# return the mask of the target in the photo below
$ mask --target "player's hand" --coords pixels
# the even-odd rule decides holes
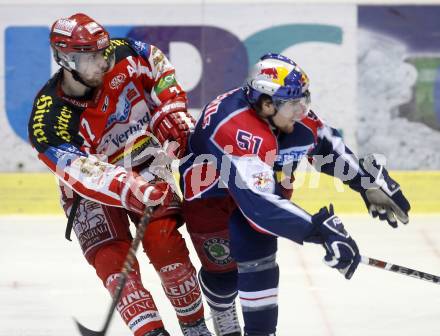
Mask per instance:
[[[182,100],[179,99],[168,102],[157,108],[152,118],[150,125],[152,132],[163,145],[167,141],[175,141],[179,145],[174,153],[178,159],[183,156],[185,152],[189,135],[194,127],[195,122],[191,115],[186,111],[186,103]]]
[[[359,250],[355,242],[344,228],[341,219],[334,214],[332,203],[329,208],[325,207],[321,208],[319,212],[312,216],[312,222],[315,228],[311,236],[306,239],[306,241],[322,244],[326,252],[323,262],[327,265],[336,269],[343,274],[346,279],[350,279],[354,273],[360,261],[360,257]]]
[[[374,155],[370,155],[360,160],[361,167],[374,179],[374,183],[363,183],[364,189],[360,191],[362,197],[371,216],[375,218],[376,216],[381,220],[386,220],[392,228],[397,228],[398,224],[397,221],[398,221],[406,225],[409,221],[408,213],[410,209],[410,204],[402,192],[398,183],[390,177],[384,166],[379,164],[378,163]]]

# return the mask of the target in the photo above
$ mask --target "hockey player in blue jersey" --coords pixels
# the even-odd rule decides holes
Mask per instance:
[[[184,197],[183,211],[191,238],[202,263],[199,275],[201,286],[212,312],[217,336],[241,336],[234,300],[238,292],[243,313],[245,335],[267,336],[276,334],[279,269],[276,261],[277,237],[283,237],[300,244],[307,242],[322,245],[325,253],[324,262],[331,267],[339,270],[347,280],[351,278],[360,260],[358,247],[334,212],[332,206],[322,208],[318,213],[311,215],[291,202],[291,178],[301,158],[305,157],[321,172],[338,177],[361,195],[371,215],[387,221],[392,227],[397,227],[397,222],[407,223],[410,206],[397,183],[388,174],[381,161],[373,156],[358,160],[345,145],[337,130],[324,124],[310,108],[309,80],[306,74],[289,58],[276,54],[266,54],[252,69],[245,85],[219,96],[204,108],[189,142],[187,159],[180,167],[182,189]],[[276,179],[279,171],[287,172],[288,182]]]

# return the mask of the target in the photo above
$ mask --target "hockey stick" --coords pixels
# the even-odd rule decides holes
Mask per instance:
[[[440,284],[440,277],[435,275],[423,272],[405,267],[398,265],[364,256],[361,256],[361,263],[371,266],[386,270],[404,275],[431,282],[431,283]]]
[[[118,284],[114,294],[110,308],[107,314],[105,322],[102,330],[98,331],[94,331],[87,328],[81,324],[75,319],[75,322],[82,336],[105,336],[107,331],[117,304],[121,298],[122,292],[126,282],[128,274],[132,269],[135,259],[136,252],[140,242],[143,238],[145,230],[148,224],[152,214],[152,207],[146,207],[145,211],[139,223],[136,231],[136,235],[131,244],[118,280]]]

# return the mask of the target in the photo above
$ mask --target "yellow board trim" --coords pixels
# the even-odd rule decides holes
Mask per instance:
[[[1,173],[0,178],[0,215],[23,214],[36,214],[40,215],[51,214],[62,214],[55,177],[49,173]],[[339,180],[317,173],[300,173],[296,174],[295,188],[292,200],[296,203],[312,213],[317,211],[320,207],[333,203],[337,213],[362,213],[366,210],[363,202],[359,195],[343,185]],[[405,194],[410,201],[412,208],[411,213],[440,213],[440,171],[395,171],[390,174],[400,183]]]

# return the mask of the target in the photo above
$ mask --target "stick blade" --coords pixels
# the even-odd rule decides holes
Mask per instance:
[[[75,319],[75,321],[76,325],[79,330],[80,334],[83,336],[105,336],[105,332],[103,331],[94,331],[87,328],[80,323]]]

